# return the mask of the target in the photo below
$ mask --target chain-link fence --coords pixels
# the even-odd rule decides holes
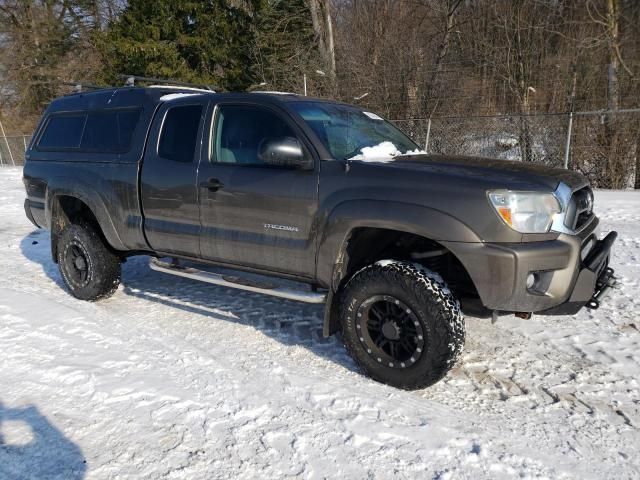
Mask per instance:
[[[449,117],[393,120],[395,124],[409,135],[429,153],[455,155],[473,155],[536,163],[579,170],[586,174],[596,186],[611,188],[624,188],[633,185],[640,152],[640,109],[629,110],[562,113],[556,114]]]
[[[15,135],[13,136],[0,136],[0,166],[20,166],[24,164],[24,154],[30,141],[31,137],[30,135]]]

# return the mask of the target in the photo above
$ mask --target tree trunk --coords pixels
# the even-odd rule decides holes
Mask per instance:
[[[574,111],[576,94],[577,92],[577,60],[573,60],[571,67],[571,87],[568,96],[568,110],[572,115]],[[568,152],[565,151],[564,154],[568,156],[567,167],[570,169],[575,169],[579,164],[580,159],[576,160],[571,149],[570,139],[569,138]],[[566,134],[571,135],[569,128],[572,123],[570,119]]]
[[[431,75],[425,93],[425,111],[430,111],[430,104],[438,79],[439,74],[442,68],[442,64],[447,54],[449,47],[451,34],[455,23],[455,15],[458,8],[462,2],[462,0],[447,0],[447,9],[444,33],[440,44],[437,53],[432,69]]]
[[[607,76],[607,108],[609,112],[614,112],[618,110],[619,106],[619,61],[616,51],[619,40],[619,0],[607,0],[607,22],[608,52],[609,60]],[[603,186],[611,188],[613,183],[619,183],[612,177],[614,174],[613,167],[617,160],[617,142],[616,121],[615,114],[607,113],[604,119],[604,133],[605,149],[607,153],[604,158],[601,170],[601,178],[605,181]]]
[[[530,87],[526,81],[527,71],[522,52],[519,49],[517,58],[517,87],[519,91],[518,97],[520,114],[520,123],[519,140],[521,155],[522,162],[531,162],[535,160],[534,155],[529,116],[531,112],[530,97]],[[518,49],[522,46],[519,40]]]
[[[635,178],[634,189],[640,189],[640,134],[636,135],[635,158]]]
[[[329,77],[334,83],[336,74],[335,45],[334,40],[332,20],[329,0],[307,0],[311,15],[312,22],[314,30],[318,43],[319,50]]]
[[[335,43],[334,40],[333,27],[330,6],[328,2],[324,4],[325,6],[324,16],[323,16],[326,27],[327,42],[327,59],[329,66],[330,74],[332,79],[335,79],[336,73]]]

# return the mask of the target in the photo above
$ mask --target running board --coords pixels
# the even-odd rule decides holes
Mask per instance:
[[[184,266],[169,261],[165,261],[155,258],[151,258],[149,265],[151,269],[162,272],[225,287],[248,291],[306,303],[319,304],[324,303],[326,298],[326,294],[317,292],[307,292],[279,286],[265,282],[255,281],[255,280],[234,275],[215,273]]]

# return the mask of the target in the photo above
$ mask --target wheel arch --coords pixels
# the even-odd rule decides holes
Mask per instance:
[[[463,242],[477,242],[481,241],[472,229],[459,220],[443,212],[426,207],[398,202],[385,202],[377,200],[355,200],[342,203],[335,207],[327,217],[318,248],[316,276],[319,283],[336,291],[347,274],[351,271],[348,267],[350,262],[349,249],[353,247],[353,243],[369,231],[374,233],[372,242],[390,233],[419,237],[444,249],[440,242],[450,241]]]
[[[124,246],[110,217],[107,209],[102,199],[95,190],[91,190],[80,185],[51,186],[51,182],[47,188],[47,192],[45,208],[45,218],[51,234],[51,251],[54,262],[57,262],[57,240],[62,230],[69,224],[84,222],[91,224],[102,238],[107,246],[113,250],[123,250]]]
[[[335,209],[328,221],[319,250],[317,275],[320,283],[328,286],[331,300],[349,278],[361,268],[382,259],[404,260],[422,264],[442,275],[446,282],[452,284],[457,293],[467,295],[471,298],[477,298],[477,290],[466,269],[455,254],[440,242],[450,241],[481,242],[475,233],[465,224],[445,213],[424,207],[390,202],[358,202],[351,205],[343,205]],[[324,329],[325,337],[338,330],[339,321],[332,306],[328,304],[325,312]],[[440,266],[436,262],[445,262]]]

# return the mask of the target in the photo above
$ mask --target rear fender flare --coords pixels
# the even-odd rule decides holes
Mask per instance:
[[[54,203],[59,196],[67,196],[75,198],[87,205],[95,217],[102,232],[106,240],[111,247],[116,250],[127,250],[124,245],[113,222],[106,204],[107,203],[98,192],[99,188],[89,186],[70,178],[64,177],[57,177],[49,180],[47,186],[45,208],[45,217],[48,228],[52,231],[53,211]]]

